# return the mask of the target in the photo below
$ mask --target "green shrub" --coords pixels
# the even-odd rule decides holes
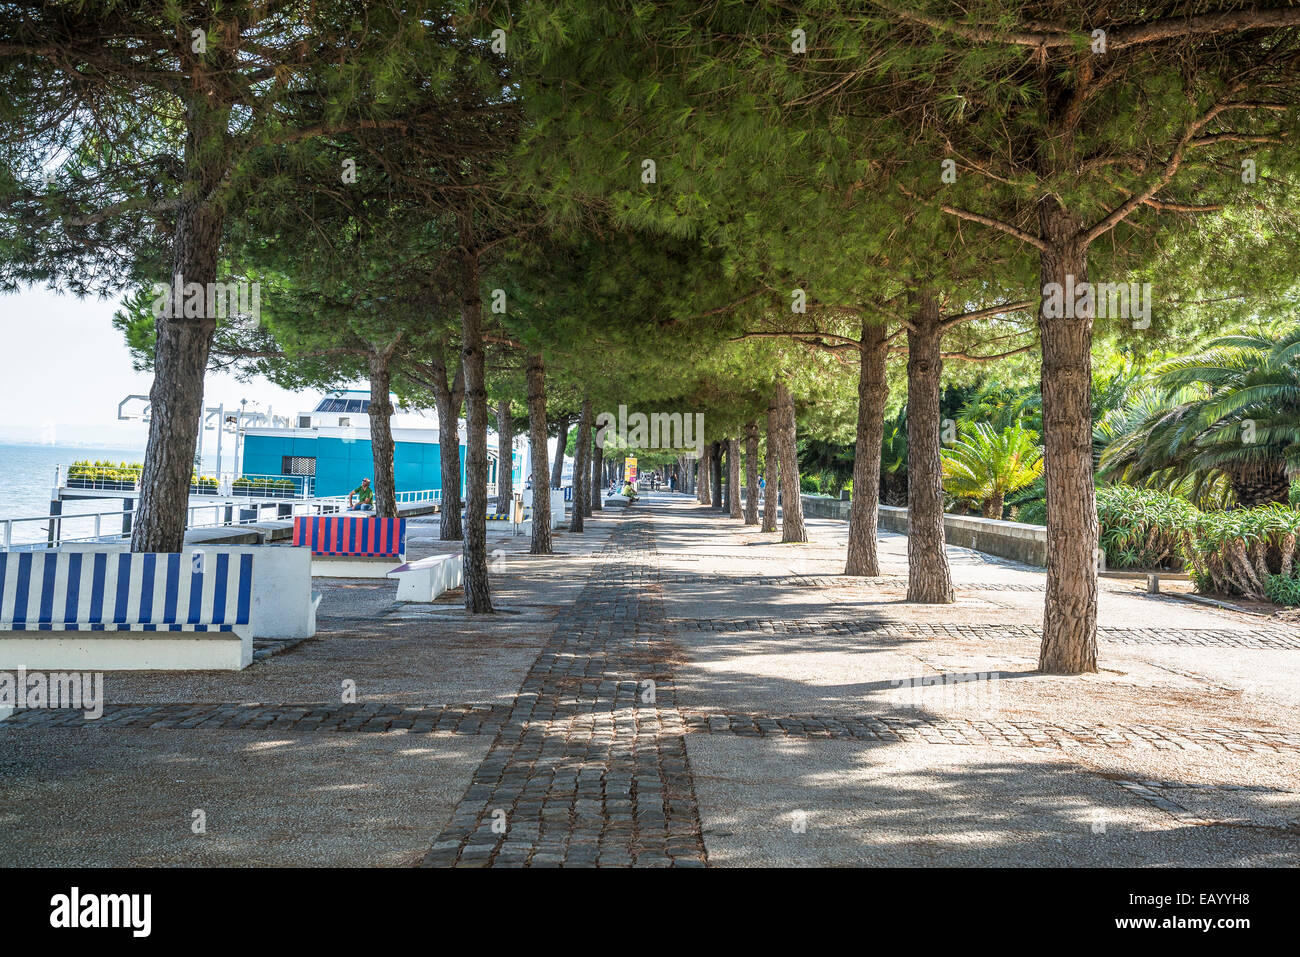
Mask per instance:
[[[800,477],[800,491],[804,493],[819,494],[821,489],[819,476],[814,475],[804,475]]]
[[[1266,589],[1266,593],[1269,600],[1277,604],[1289,606],[1295,606],[1300,605],[1300,578],[1280,575],[1270,575]]]
[[[1285,584],[1272,586],[1272,578],[1291,579],[1296,568],[1297,542],[1300,537],[1300,510],[1275,504],[1221,512],[1200,513],[1194,525],[1184,536],[1184,552],[1198,590],[1222,592],[1260,600],[1271,599],[1270,585],[1274,593],[1281,594],[1290,588]]]
[[[1182,568],[1184,563],[1183,545],[1186,534],[1195,524],[1200,514],[1187,500],[1159,491],[1120,485],[1097,488],[1096,492],[1101,546],[1105,551],[1107,566],[1119,568]]]
[[[1011,520],[1022,523],[1043,526],[1046,522],[1046,504],[1045,499],[1039,498],[1025,501],[1013,507]]]
[[[116,463],[105,461],[78,460],[71,464],[68,471],[68,478],[88,481],[133,483],[139,480],[142,467],[141,463]]]
[[[240,476],[232,484],[233,489],[248,490],[255,492],[284,491],[292,491],[297,489],[297,485],[293,479],[286,478],[280,479],[269,477],[262,477],[250,478]]]
[[[1300,507],[1300,479],[1290,484],[1289,493],[1289,504],[1294,507]]]

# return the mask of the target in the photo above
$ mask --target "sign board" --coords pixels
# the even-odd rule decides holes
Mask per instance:
[[[625,481],[632,482],[636,480],[637,476],[637,459],[634,457],[627,457],[625,463]]]

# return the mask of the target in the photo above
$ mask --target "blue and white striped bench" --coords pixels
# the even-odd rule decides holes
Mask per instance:
[[[252,631],[250,624],[253,584],[253,557],[249,554],[190,555],[106,551],[98,552],[0,552],[0,669],[25,668],[99,670],[239,670],[252,662]]]

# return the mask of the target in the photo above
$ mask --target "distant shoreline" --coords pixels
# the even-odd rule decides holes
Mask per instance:
[[[70,451],[125,452],[142,456],[146,451],[145,447],[115,446],[88,443],[84,444],[46,443],[15,441],[0,440],[0,447],[5,447],[35,449],[60,449]]]

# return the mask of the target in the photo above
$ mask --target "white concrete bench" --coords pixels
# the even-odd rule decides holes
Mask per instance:
[[[397,601],[431,602],[448,590],[458,587],[463,583],[463,554],[457,553],[450,555],[437,555],[400,565],[387,573],[387,577],[396,578],[398,582]]]
[[[251,554],[184,555],[177,553],[132,553],[108,549],[84,552],[0,552],[0,669],[145,670],[240,670],[252,662],[252,607],[254,560]]]
[[[551,530],[559,529],[565,522],[565,489],[548,489],[550,498]],[[533,489],[526,489],[523,493],[523,501],[530,514],[533,502]]]
[[[250,623],[254,639],[298,639],[314,637],[316,630],[316,613],[322,594],[312,591],[312,557],[308,549],[287,546],[194,544],[184,546],[185,561],[190,562],[194,553],[202,553],[209,558],[218,554],[254,556],[251,618]],[[70,543],[60,547],[59,552],[127,551],[128,545]]]

